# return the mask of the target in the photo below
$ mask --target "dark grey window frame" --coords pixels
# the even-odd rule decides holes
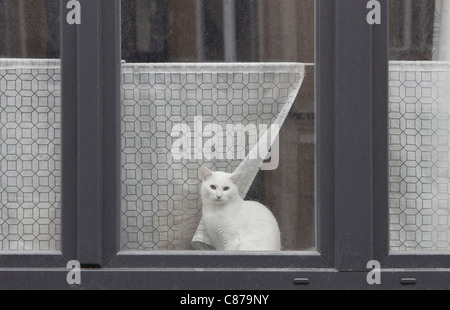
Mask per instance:
[[[77,259],[83,266],[81,288],[172,289],[343,289],[399,288],[412,281],[401,281],[407,278],[416,278],[416,288],[450,288],[450,272],[431,268],[448,268],[450,261],[447,255],[393,255],[389,253],[388,152],[388,0],[380,0],[382,11],[382,24],[369,26],[366,21],[367,10],[365,0],[316,0],[316,235],[317,251],[305,253],[257,254],[248,255],[184,252],[120,253],[120,20],[120,0],[80,0],[83,10],[81,26],[70,26],[61,17],[62,57],[63,153],[62,254],[0,254],[0,288],[73,288],[66,283],[66,261]],[[366,281],[367,261],[378,259],[384,269],[381,286],[369,286]],[[65,0],[61,0],[61,16],[66,16]]]

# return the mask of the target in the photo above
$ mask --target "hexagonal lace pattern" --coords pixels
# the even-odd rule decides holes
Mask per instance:
[[[60,218],[61,136],[60,77],[60,60],[13,60],[1,59],[0,64],[0,251],[51,251],[60,249]]]
[[[174,139],[171,135],[172,128],[177,124],[186,124],[193,129],[195,117],[201,116],[204,124],[218,124],[225,128],[227,124],[257,125],[264,124],[270,126],[274,121],[289,99],[294,100],[303,79],[303,74],[288,65],[259,64],[196,64],[141,65],[127,64],[123,66],[122,89],[122,250],[182,250],[189,249],[192,238],[201,218],[201,202],[199,192],[199,169],[204,160],[189,160],[175,161],[170,153]],[[232,172],[241,164],[242,159],[214,160],[204,163],[215,170]],[[208,139],[203,138],[203,143]]]
[[[450,123],[449,110],[450,63],[410,62],[391,62],[390,67],[389,133],[390,205],[390,245],[392,251],[450,251],[449,167],[450,143],[449,137]]]

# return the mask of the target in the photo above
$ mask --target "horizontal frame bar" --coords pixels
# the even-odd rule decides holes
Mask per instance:
[[[140,253],[136,251],[132,252],[123,251],[116,256],[108,263],[108,268],[129,268],[133,267],[140,268],[235,268],[331,268],[328,262],[317,252],[281,252],[280,254],[266,253],[242,253],[207,251],[164,251],[146,252]]]
[[[387,256],[382,260],[380,261],[382,268],[388,268],[392,269],[399,268],[420,268],[427,269],[434,268],[438,269],[443,268],[450,268],[450,254],[430,254],[432,253],[417,254],[416,252],[411,254],[401,253],[392,253]]]
[[[207,269],[195,270],[183,268],[150,269],[138,268],[116,270],[118,269],[82,269],[80,275],[81,285],[69,285],[66,280],[69,270],[64,268],[47,269],[43,268],[23,269],[14,268],[0,270],[0,290],[18,289],[23,290],[37,289],[72,290],[84,289],[135,290],[184,290],[188,291],[197,290],[205,290],[202,296],[215,293],[211,290],[312,290],[411,290],[450,289],[450,269],[437,271],[409,269],[403,270],[382,270],[380,275],[381,285],[369,285],[367,281],[368,272],[339,272],[333,269],[312,270],[304,269],[251,269],[243,271],[242,269]],[[171,298],[166,300],[167,304],[180,301]],[[294,281],[297,279],[304,279],[309,281]]]
[[[16,268],[21,267],[25,268],[32,267],[57,267],[64,266],[68,260],[63,256],[61,252],[44,252],[40,253],[34,252],[30,253],[24,252],[2,252],[0,255],[0,268]]]

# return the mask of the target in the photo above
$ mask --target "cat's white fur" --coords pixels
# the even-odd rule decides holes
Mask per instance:
[[[249,201],[245,201],[240,197],[237,184],[240,174],[232,174],[221,172],[213,172],[203,166],[201,169],[202,181],[201,194],[203,205],[202,211],[204,223],[214,245],[216,250],[229,251],[280,251],[281,246],[279,226],[273,214],[263,205],[257,202]]]

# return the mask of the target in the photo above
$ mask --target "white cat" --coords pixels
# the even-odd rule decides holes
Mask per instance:
[[[271,212],[263,205],[257,202],[249,201],[244,201],[239,194],[237,183],[241,174],[232,174],[221,172],[213,172],[202,166],[201,173],[203,181],[201,189],[201,194],[203,205],[202,213],[205,226],[216,249],[224,251],[280,251],[281,247],[280,232],[277,221]]]

